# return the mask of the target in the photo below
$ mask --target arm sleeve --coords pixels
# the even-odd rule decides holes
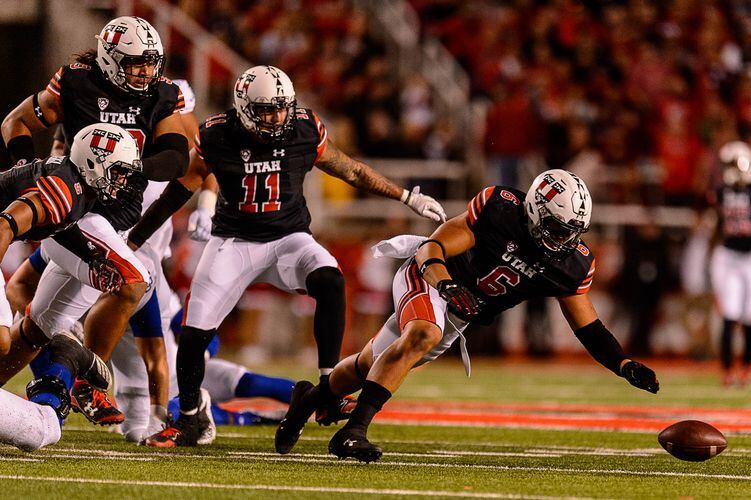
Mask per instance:
[[[62,92],[62,88],[61,81],[63,68],[61,66],[53,76],[50,80],[46,88],[46,90],[56,97],[56,98],[61,99]]]
[[[580,282],[576,290],[575,294],[582,294],[587,293],[590,289],[593,282],[593,279],[596,267],[595,264],[595,259],[593,258],[587,274],[585,278]]]
[[[150,149],[151,153],[148,157],[143,159],[143,175],[150,180],[157,181],[169,181],[175,179],[184,175],[188,168],[189,160],[188,140],[184,135],[177,133],[166,133],[157,137]]]
[[[167,186],[162,194],[147,210],[141,219],[131,231],[128,237],[129,241],[139,247],[158,229],[160,228],[169,217],[186,203],[192,197],[193,193],[177,180],[173,180]]]
[[[102,256],[101,251],[93,244],[89,240],[83,233],[78,226],[74,224],[70,227],[53,235],[52,238],[58,243],[67,249],[87,263],[91,263],[94,259]]]
[[[468,203],[467,212],[467,224],[472,230],[480,218],[488,202],[495,190],[495,186],[491,186],[485,188],[479,193]]]
[[[578,329],[574,332],[576,336],[594,359],[617,375],[621,375],[620,365],[626,356],[621,346],[615,337],[607,329],[598,318],[597,320],[583,327]]]

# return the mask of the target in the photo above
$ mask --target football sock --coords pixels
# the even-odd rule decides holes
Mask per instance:
[[[361,392],[358,398],[358,402],[349,419],[343,428],[365,435],[372,420],[392,395],[388,389],[373,381],[367,380],[364,384]]]
[[[289,379],[271,377],[249,372],[246,372],[240,379],[235,389],[234,393],[236,397],[252,398],[253,397],[265,397],[274,399],[285,403],[289,403],[294,385],[294,381]]]
[[[733,355],[732,354],[732,344],[733,330],[735,325],[735,321],[723,320],[723,325],[721,337],[721,359],[723,368],[727,370],[731,368]]]
[[[743,362],[746,367],[751,363],[751,325],[743,325],[744,339],[745,342],[744,347],[744,353]]]
[[[2,411],[0,415],[0,443],[14,445],[26,451],[31,451],[47,445],[56,443],[60,438],[61,432],[59,418],[52,407],[28,401],[5,390],[0,390],[0,407]]]
[[[339,360],[345,324],[346,306],[344,279],[341,271],[333,267],[321,267],[310,273],[306,279],[306,286],[308,294],[317,301],[314,316],[314,336],[317,344],[319,368],[332,369]]]
[[[216,329],[206,330],[185,326],[180,337],[177,354],[177,375],[180,398],[180,408],[183,414],[189,414],[198,408],[200,387],[204,377],[205,369],[204,353],[216,333]]]

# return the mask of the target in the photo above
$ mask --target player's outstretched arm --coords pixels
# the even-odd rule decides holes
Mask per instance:
[[[419,215],[433,220],[437,222],[441,222],[446,220],[445,212],[440,204],[433,198],[419,192],[419,186],[409,192],[385,177],[366,164],[350,157],[337,148],[329,138],[323,151],[315,164],[318,168],[331,175],[339,178],[356,188],[381,196],[399,200],[408,206]]]
[[[133,249],[139,248],[165,221],[188,201],[210,173],[210,169],[203,159],[199,156],[194,148],[190,154],[190,162],[187,173],[182,177],[169,183],[160,197],[152,204],[129,234],[128,239],[128,245]]]
[[[583,294],[567,296],[558,298],[561,309],[570,326],[579,340],[594,359],[616,374],[625,378],[628,382],[636,387],[656,394],[659,389],[659,383],[653,370],[642,364],[627,357],[618,341],[600,321],[587,293]]]
[[[32,134],[62,121],[63,114],[62,105],[59,99],[46,90],[44,90],[25,99],[3,119],[0,129],[11,159],[14,164],[21,160],[30,161],[37,157],[31,138]]]

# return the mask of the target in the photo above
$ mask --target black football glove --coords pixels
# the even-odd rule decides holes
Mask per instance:
[[[641,363],[634,361],[628,361],[621,369],[621,375],[632,385],[636,387],[652,393],[657,393],[659,389],[659,382],[654,371]]]
[[[437,285],[437,289],[441,298],[446,301],[451,312],[460,318],[466,321],[470,321],[481,313],[482,308],[485,304],[483,300],[475,295],[474,293],[464,286],[452,280],[442,280]]]
[[[113,293],[118,291],[124,284],[124,279],[120,272],[111,260],[99,256],[94,258],[89,262],[90,278],[92,285],[97,289],[106,293]]]

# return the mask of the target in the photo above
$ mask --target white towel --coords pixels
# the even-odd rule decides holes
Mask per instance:
[[[406,259],[414,256],[419,246],[428,237],[413,235],[399,235],[387,240],[383,240],[372,246],[371,249],[374,257],[377,258],[385,257]]]

